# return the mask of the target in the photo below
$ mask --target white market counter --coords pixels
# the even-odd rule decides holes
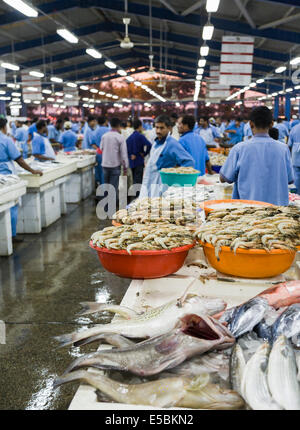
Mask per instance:
[[[11,220],[10,209],[15,206],[18,202],[20,197],[26,195],[26,190],[27,182],[23,180],[10,186],[0,187],[0,256],[10,256],[13,252],[12,235],[11,226]]]
[[[79,203],[80,201],[85,199],[93,193],[95,182],[94,167],[96,163],[96,155],[82,155],[78,156],[74,155],[65,155],[61,153],[57,155],[57,160],[63,162],[70,160],[74,161],[77,165],[77,169],[69,178],[66,184],[66,203]]]
[[[18,223],[17,228],[17,233],[40,233],[42,229],[49,226],[62,216],[61,215],[67,213],[66,198],[66,183],[72,172],[76,171],[78,165],[73,161],[69,161],[65,163],[55,164],[43,172],[43,176],[35,175],[25,172],[19,174],[20,177],[28,182],[27,194],[23,198],[23,204],[19,211]]]

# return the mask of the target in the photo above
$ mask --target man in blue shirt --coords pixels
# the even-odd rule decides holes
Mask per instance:
[[[292,128],[300,123],[300,121],[295,114],[294,116],[293,114],[293,121],[291,122],[290,129],[292,129]]]
[[[151,148],[151,144],[142,133],[143,128],[142,123],[139,119],[135,119],[133,123],[134,132],[126,139],[128,153],[129,165],[132,171],[133,177],[133,184],[141,184],[143,179],[143,175],[145,162],[144,160],[146,156],[150,153]]]
[[[179,141],[187,152],[192,156],[195,162],[195,169],[199,170],[202,177],[205,173],[206,166],[209,174],[213,174],[211,166],[205,141],[198,135],[193,132],[195,121],[194,117],[190,115],[185,115],[178,118],[178,129],[181,136]]]
[[[34,134],[35,133],[37,132],[36,123],[38,122],[38,118],[36,117],[35,117],[32,122],[30,128],[29,126],[28,131],[30,142],[33,138]]]
[[[243,126],[241,123],[241,118],[237,118],[234,123],[234,124],[228,126],[225,130],[225,131],[229,136],[229,142],[227,142],[231,145],[235,145],[243,140],[244,133],[243,132]]]
[[[48,131],[46,121],[41,120],[36,123],[37,131],[34,137],[32,143],[32,155],[34,155],[36,159],[41,160],[39,161],[55,160],[56,156],[52,146],[48,138]]]
[[[203,117],[199,119],[199,128],[195,130],[196,133],[200,135],[205,142],[208,148],[215,147],[217,147],[221,139],[221,134],[218,128],[214,126],[209,123],[209,118],[207,117]]]
[[[50,141],[52,144],[56,144],[60,142],[60,138],[64,127],[64,122],[62,119],[58,119],[56,122],[55,126],[53,125],[49,125],[48,128],[48,137]]]
[[[98,125],[94,131],[94,141],[97,147],[97,151],[96,156],[97,165],[95,167],[95,179],[97,183],[102,184],[104,183],[104,176],[102,166],[102,152],[100,148],[100,144],[101,142],[102,136],[110,130],[108,126],[108,120],[105,116],[100,116],[97,121]]]
[[[98,147],[96,143],[95,130],[97,123],[96,119],[93,115],[88,117],[87,125],[85,128],[84,132],[84,136],[82,145],[82,149],[93,149],[97,150]]]
[[[221,182],[234,183],[232,199],[241,199],[262,201],[277,205],[289,205],[289,190],[288,185],[293,183],[294,179],[290,155],[287,145],[281,143],[272,139],[268,133],[273,121],[271,110],[264,106],[260,107],[254,108],[250,116],[250,123],[254,137],[244,142],[239,143],[232,148],[227,159],[220,172],[220,178]]]
[[[297,194],[300,194],[300,123],[292,128],[289,138],[288,145],[291,151],[292,157],[292,163],[294,172],[295,180],[295,185],[297,190]]]
[[[72,124],[70,121],[66,121],[68,122],[65,122],[65,130],[62,134],[60,138],[60,142],[63,148],[64,152],[71,152],[76,151],[77,135],[72,130]]]
[[[274,127],[278,129],[279,133],[279,139],[282,143],[286,143],[287,140],[289,136],[289,131],[284,123],[282,118],[278,118],[277,120],[277,124],[274,125]]]
[[[32,169],[24,160],[16,146],[11,138],[7,136],[7,120],[0,117],[0,174],[7,175],[16,174],[15,166],[14,165],[14,161],[20,165],[23,168],[33,174],[37,174],[43,176],[41,171]],[[18,204],[10,209],[11,217],[11,222],[12,234],[13,242],[21,242],[22,240],[16,238],[16,234],[18,214]]]
[[[15,139],[19,146],[21,151],[22,151],[22,155],[24,159],[28,158],[28,141],[29,137],[28,132],[24,125],[21,121],[16,121],[16,126]]]

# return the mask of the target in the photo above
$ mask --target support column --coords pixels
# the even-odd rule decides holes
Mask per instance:
[[[287,121],[290,121],[291,109],[291,105],[290,96],[291,95],[287,94],[285,96],[285,116],[287,119]]]
[[[6,117],[7,114],[6,109],[6,105],[5,101],[0,101],[0,115],[2,115]]]
[[[279,115],[279,96],[276,96],[274,102],[274,118],[277,119]]]

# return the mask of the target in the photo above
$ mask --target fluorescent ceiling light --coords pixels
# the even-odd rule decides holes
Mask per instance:
[[[279,94],[276,92],[275,92],[271,94],[274,98],[275,97]]]
[[[280,73],[284,72],[287,68],[286,66],[280,66],[282,67],[278,67],[275,71],[275,73]]]
[[[112,97],[113,99],[117,99],[120,98],[116,95],[113,95]]]
[[[207,0],[206,4],[206,8],[207,12],[212,13],[216,12],[218,10],[220,2],[220,0]]]
[[[0,100],[4,101],[9,100],[12,98],[10,97],[6,97],[2,96],[1,98],[0,96]]]
[[[249,84],[250,89],[251,88],[256,87],[256,83],[253,82]]]
[[[289,92],[293,91],[293,88],[288,88],[284,91]]]
[[[86,48],[86,53],[96,59],[100,59],[102,58],[102,54],[100,52],[93,48],[88,48],[87,50]]]
[[[27,99],[24,99],[24,103],[27,104],[31,103],[31,100]]]
[[[203,57],[207,56],[209,52],[209,47],[206,45],[205,45],[201,47],[200,50],[200,55]]]
[[[205,67],[206,63],[206,59],[200,59],[198,62],[198,67],[202,68]]]
[[[55,100],[55,99],[51,97],[47,99],[47,101],[54,102]]]
[[[57,103],[62,103],[65,101],[62,99],[57,99],[57,101],[56,99]]]
[[[12,92],[11,96],[12,95],[14,97],[21,97],[21,93],[16,92]]]
[[[250,86],[246,86],[245,88],[244,86],[244,91],[246,91],[250,89]]]
[[[83,85],[81,85],[80,88],[81,89],[85,91],[89,90],[89,88],[87,86]]]
[[[116,64],[111,61],[105,61],[105,66],[111,69],[113,69],[117,68]]]
[[[73,95],[70,94],[66,94],[65,97],[68,98],[73,98]]]
[[[89,98],[86,98],[86,97],[81,100],[85,101],[89,101]]]
[[[295,90],[299,90],[300,89],[300,85],[298,85],[294,87]]]
[[[58,83],[62,83],[63,81],[63,79],[56,77],[52,77],[49,79],[53,82]]]
[[[129,75],[126,79],[128,80],[126,81],[133,82],[134,80],[134,78],[130,76]]]
[[[21,0],[3,0],[5,3],[14,8],[23,14],[29,17],[33,17],[33,18],[38,16],[38,11],[31,6],[25,2]]]
[[[77,84],[70,82],[66,84],[67,86],[73,88],[77,88]]]
[[[196,78],[196,80],[199,80],[197,81],[202,80],[202,75],[197,75]]]
[[[89,108],[94,108],[94,105],[92,103],[90,106],[89,104]]]
[[[207,24],[203,27],[203,31],[202,36],[203,40],[211,40],[213,35],[214,30],[214,26],[211,24]]]
[[[41,101],[34,101],[34,104],[38,104],[39,106],[40,102]]]
[[[6,87],[14,89],[19,89],[20,87],[20,85],[18,84],[14,84],[10,83],[6,85],[8,86]]]
[[[31,76],[39,78],[43,78],[45,76],[44,73],[36,71],[30,71],[29,74]]]
[[[15,102],[20,102],[20,99],[18,98],[12,98],[12,101]]]
[[[98,95],[105,95],[105,92],[101,91],[97,92],[100,94]]]
[[[94,88],[90,89],[90,92],[93,93],[97,93],[98,95],[98,90]]]
[[[142,89],[146,90],[148,87],[147,86],[143,84],[141,87]]]
[[[116,72],[121,76],[127,76],[127,72],[123,70],[120,69]]]
[[[293,97],[289,99],[292,101],[295,101],[296,99],[297,98]]]
[[[198,68],[197,70],[197,74],[200,75],[202,75],[204,72],[204,68]]]
[[[28,87],[27,90],[33,92],[37,92],[38,90],[38,88],[34,87]]]
[[[266,80],[262,78],[260,79],[259,79],[255,82],[258,84],[260,84],[264,82]]]
[[[58,36],[59,35],[70,43],[75,44],[77,44],[79,40],[75,35],[68,30],[66,29],[58,29],[57,32]]]
[[[88,106],[88,104],[83,104],[83,107],[87,108]]]
[[[15,71],[19,71],[20,69],[20,67],[16,65],[10,63],[2,62],[1,65],[1,67],[7,69]]]
[[[1,89],[0,94],[1,95],[5,95],[6,93],[6,91],[2,91]]]
[[[282,90],[277,93],[281,95],[283,94],[286,93]]]
[[[134,84],[137,86],[141,86],[142,84],[142,83],[138,81],[134,81]]]
[[[300,63],[300,56],[298,57],[296,57],[290,61],[291,66],[292,65],[296,65]]]
[[[108,93],[105,95],[110,98],[111,96],[112,98],[112,94]]]
[[[53,104],[53,107],[58,108],[60,106],[57,104]]]
[[[41,91],[43,92],[41,93],[48,94],[52,94],[52,91],[50,90],[45,89]]]
[[[55,92],[55,95],[59,97],[61,97],[65,94],[62,92]]]

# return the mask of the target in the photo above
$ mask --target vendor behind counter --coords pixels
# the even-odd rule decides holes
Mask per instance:
[[[287,145],[273,139],[269,135],[269,130],[272,125],[273,120],[271,110],[264,106],[253,108],[250,117],[250,124],[253,134],[253,138],[235,145],[231,150],[227,159],[220,172],[220,178],[221,182],[234,183],[232,199],[241,199],[262,201],[277,205],[289,205],[289,190],[288,185],[294,182],[294,178],[290,154],[289,150]]]

